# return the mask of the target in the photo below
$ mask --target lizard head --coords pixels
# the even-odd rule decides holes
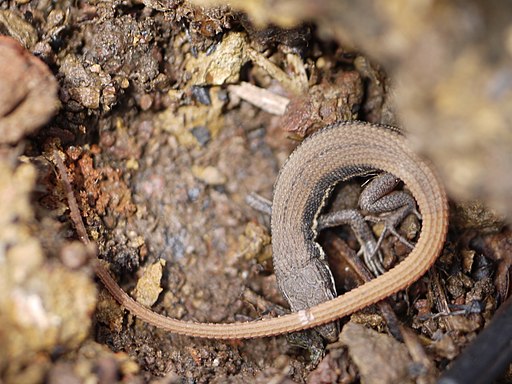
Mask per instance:
[[[336,297],[336,292],[332,275],[326,263],[319,259],[315,258],[308,260],[307,265],[299,266],[294,266],[284,274],[282,272],[278,278],[278,283],[280,290],[285,298],[288,302],[293,312],[298,312],[305,324],[313,320],[308,309],[321,303],[331,300]],[[333,322],[315,328],[327,341],[332,342],[337,340],[339,332],[339,326],[337,322]]]

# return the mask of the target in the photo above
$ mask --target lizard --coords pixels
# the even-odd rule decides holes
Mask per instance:
[[[280,171],[274,186],[271,221],[272,248],[274,268],[279,288],[289,303],[293,312],[282,316],[246,322],[224,323],[199,323],[174,319],[159,314],[132,299],[116,282],[106,267],[97,258],[93,265],[96,274],[114,298],[134,315],[149,324],[168,331],[189,336],[218,339],[239,339],[271,336],[319,327],[323,336],[332,339],[336,329],[333,321],[377,302],[407,287],[422,276],[432,265],[443,248],[448,226],[448,209],[446,193],[439,177],[427,161],[420,158],[410,147],[407,140],[397,128],[357,121],[335,123],[320,130],[305,139],[292,153]],[[369,282],[339,296],[335,297],[331,273],[324,259],[324,252],[316,241],[321,212],[336,183],[380,169],[405,183],[416,201],[422,221],[421,233],[412,251],[402,262]]]

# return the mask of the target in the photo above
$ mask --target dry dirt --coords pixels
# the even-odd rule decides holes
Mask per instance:
[[[137,320],[121,308],[95,279],[89,260],[97,255],[107,261],[122,287],[157,312],[180,319],[207,322],[245,321],[279,313],[286,304],[277,289],[272,269],[268,217],[246,205],[245,197],[253,191],[270,199],[276,174],[299,139],[333,121],[357,119],[390,125],[432,118],[436,109],[459,107],[451,95],[464,79],[449,77],[450,47],[440,38],[451,29],[433,32],[434,73],[412,69],[407,40],[392,33],[414,28],[388,9],[381,15],[372,6],[361,27],[345,22],[347,11],[360,18],[364,11],[343,1],[341,9],[326,0],[320,8],[295,10],[285,1],[277,2],[280,12],[256,5],[203,6],[181,1],[86,1],[8,0],[0,3],[0,49],[0,383],[150,382],[155,383],[320,383],[433,382],[488,321],[510,294],[511,234],[504,219],[510,212],[510,193],[489,178],[465,156],[480,133],[479,151],[473,152],[506,186],[511,183],[509,135],[502,139],[502,122],[511,112],[498,109],[511,92],[511,70],[476,58],[475,54],[492,55],[476,43],[467,65],[470,79],[478,68],[482,77],[500,76],[486,100],[476,100],[484,131],[476,124],[462,132],[459,119],[453,132],[444,126],[463,113],[442,111],[438,118],[446,132],[405,127],[419,151],[425,153],[442,172],[451,196],[450,233],[446,248],[430,274],[393,299],[393,308],[420,352],[413,352],[387,332],[388,327],[375,307],[353,315],[336,344],[305,349],[285,336],[225,342],[196,339],[166,333]],[[62,181],[54,162],[57,153],[64,161],[86,230],[95,247],[86,247],[77,237]],[[339,187],[333,207],[354,206],[362,180]],[[343,267],[343,255],[331,254],[339,290],[351,288],[357,279]],[[382,246],[389,264],[407,255],[407,249],[390,236]],[[412,83],[425,83],[424,76],[443,83],[429,105]],[[361,31],[373,26],[398,44],[385,52]],[[490,1],[489,9],[472,4],[472,16],[464,22],[483,23],[486,9],[494,15],[497,5]],[[480,313],[434,316],[472,303],[481,302]],[[413,241],[420,225],[413,217],[406,219],[399,230]],[[347,254],[358,247],[349,230],[336,231]],[[512,26],[508,30],[508,54],[512,56]],[[449,13],[434,6],[424,14]],[[421,34],[431,31],[420,23]],[[512,382],[510,371],[502,382]],[[447,160],[452,145],[454,158]]]

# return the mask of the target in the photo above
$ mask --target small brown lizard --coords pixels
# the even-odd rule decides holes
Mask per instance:
[[[171,332],[192,336],[223,339],[233,339],[262,337],[292,332],[319,326],[322,334],[331,340],[337,327],[329,323],[374,303],[410,285],[426,272],[442,250],[448,226],[448,211],[446,194],[435,172],[410,149],[405,138],[394,128],[353,121],[329,126],[308,137],[291,155],[281,171],[274,186],[271,225],[274,268],[280,289],[289,302],[293,312],[285,316],[242,323],[219,324],[186,322],[160,315],[136,302],[119,287],[106,268],[97,261],[95,265],[95,271],[113,297],[133,314],[148,323]],[[404,261],[375,279],[336,298],[331,273],[325,261],[323,252],[316,240],[321,211],[334,186],[339,182],[375,170],[384,171],[403,181],[407,186],[417,202],[422,219],[422,230],[415,247]]]

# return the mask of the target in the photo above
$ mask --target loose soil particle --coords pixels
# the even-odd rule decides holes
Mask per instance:
[[[57,98],[57,83],[46,64],[32,55],[19,44],[19,42],[9,37],[0,35],[0,144],[16,144],[20,139],[36,130],[56,113],[59,104]]]

